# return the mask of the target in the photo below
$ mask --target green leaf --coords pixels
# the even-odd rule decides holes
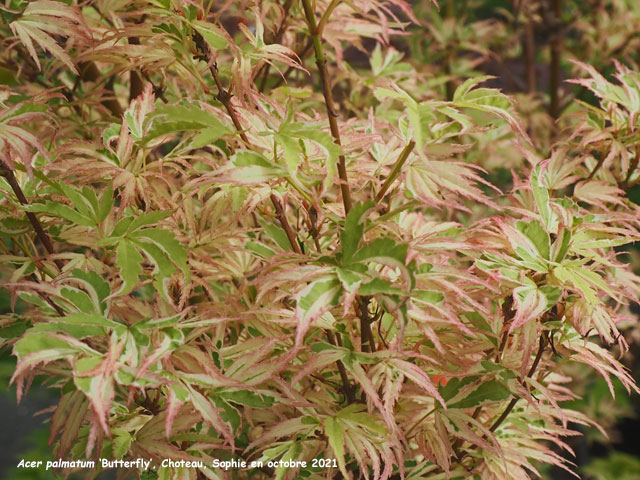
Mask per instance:
[[[219,28],[212,24],[204,21],[194,20],[191,23],[197,32],[203,37],[212,50],[218,50],[226,48],[228,44],[228,42]]]
[[[290,447],[281,458],[283,462],[293,461],[298,458],[298,457],[302,451],[302,446],[300,442],[292,441]],[[291,467],[287,467],[283,465],[276,468],[275,477],[276,480],[282,480]]]
[[[239,150],[230,158],[231,162],[234,167],[227,175],[230,180],[238,184],[243,184],[262,183],[272,179],[286,177],[287,175],[284,169],[279,166],[273,164],[263,156],[258,153],[247,150]]]
[[[304,317],[313,316],[326,306],[335,305],[337,302],[338,293],[341,285],[338,279],[333,277],[314,281],[303,291],[299,298],[297,305]]]
[[[187,262],[187,253],[181,244],[170,231],[159,228],[147,228],[133,233],[130,237],[140,240],[147,240],[155,244],[164,251],[168,258],[180,268],[188,281],[190,274]]]
[[[154,330],[169,327],[174,327],[180,321],[181,315],[173,315],[173,316],[158,318],[151,318],[140,321],[134,324],[132,327],[139,331],[150,330]]]
[[[170,211],[154,211],[146,213],[143,213],[135,217],[130,215],[123,218],[117,223],[111,235],[113,237],[123,236],[130,232],[133,232],[144,226],[153,225],[157,224],[160,221],[172,215],[174,212]]]
[[[339,156],[343,153],[342,149],[334,140],[332,136],[315,125],[306,123],[284,123],[279,130],[280,135],[284,134],[289,137],[312,141],[322,149],[326,155],[326,160],[323,166],[326,173],[324,183],[325,190],[329,188],[334,181],[337,170],[337,165],[339,160]],[[286,162],[295,162],[292,150],[287,154],[285,150],[286,155],[290,155]],[[290,144],[289,149],[293,148]],[[281,136],[281,140],[285,137]]]
[[[111,185],[108,185],[100,199],[98,208],[97,213],[97,219],[98,223],[102,223],[106,219],[114,205],[113,189]]]
[[[540,172],[541,168],[540,163],[533,168],[530,180],[535,201],[543,224],[547,232],[554,233],[557,231],[557,219],[550,206],[550,199],[549,192],[545,185],[542,182],[541,174]]]
[[[412,293],[412,299],[429,304],[435,305],[443,301],[444,297],[443,293],[435,291],[425,290],[414,290]]]
[[[176,269],[174,265],[167,254],[154,243],[143,241],[140,239],[135,239],[134,244],[145,253],[147,257],[154,265],[154,272],[153,270],[154,280],[153,285],[158,292],[162,294],[167,301],[171,301],[168,289],[168,281]]]
[[[393,269],[399,269],[409,286],[413,288],[413,277],[409,268],[405,265],[408,248],[407,244],[397,242],[391,238],[376,238],[372,242],[360,248],[352,257],[349,263],[351,265],[358,263],[366,264],[371,262],[375,262],[389,267]]]
[[[374,295],[378,294],[395,295],[401,295],[405,292],[403,290],[393,286],[388,280],[381,278],[377,277],[366,283],[362,284],[358,291],[360,295]]]
[[[144,144],[160,136],[176,132],[187,131],[201,131],[192,141],[199,145],[206,145],[209,140],[214,141],[221,137],[232,133],[231,129],[210,112],[195,102],[173,105],[163,106],[155,109],[149,120],[152,124],[142,143]]]
[[[91,300],[88,294],[83,291],[79,289],[68,287],[61,287],[60,292],[61,296],[71,302],[79,311],[87,313],[93,313],[95,306]]]
[[[329,441],[329,444],[333,450],[341,472],[344,476],[344,478],[349,478],[346,467],[344,452],[344,427],[338,419],[330,417],[327,417],[324,422],[325,426],[325,433]]]
[[[300,345],[311,322],[329,307],[336,306],[341,292],[341,283],[336,277],[325,277],[314,281],[310,284],[299,294],[296,308],[296,316],[299,320],[299,323],[296,334],[296,344]]]
[[[549,234],[542,226],[539,222],[534,220],[530,222],[518,222],[516,227],[531,240],[542,257],[548,260],[549,259],[550,245],[550,238]]]
[[[72,271],[72,277],[78,280],[88,292],[97,308],[96,309],[96,313],[104,313],[107,309],[107,304],[105,300],[109,296],[111,292],[109,283],[103,279],[100,275],[93,271],[85,272],[75,269],[77,270]]]
[[[125,295],[131,292],[138,282],[138,278],[142,271],[142,267],[143,257],[138,251],[133,243],[127,239],[123,239],[118,244],[116,251],[116,265],[120,270],[120,276],[123,282],[122,286],[116,294]]]
[[[55,337],[46,332],[33,332],[29,331],[25,336],[16,342],[12,352],[20,358],[30,354],[48,352],[52,352],[52,357],[62,357],[69,354],[74,354],[78,352],[78,348],[70,344],[65,340],[59,337]]]
[[[451,378],[445,385],[439,387],[439,391],[443,399],[447,402],[454,397],[459,390],[463,387],[473,382],[477,381],[479,377],[475,376],[469,376],[461,379],[456,377]]]
[[[358,248],[363,235],[366,216],[375,205],[371,200],[365,203],[359,203],[353,206],[346,218],[344,227],[340,233],[343,263],[348,264]]]
[[[90,226],[95,226],[96,222],[91,218],[80,213],[67,205],[55,202],[46,202],[42,204],[36,203],[23,207],[25,211],[34,212],[39,212],[46,213],[53,216],[64,218],[77,225]]]
[[[490,380],[490,381],[480,384],[478,388],[473,391],[463,399],[451,405],[448,405],[449,408],[455,408],[462,409],[475,407],[487,402],[505,400],[511,396],[511,392],[500,382],[496,380]]]
[[[230,402],[256,408],[268,408],[274,405],[275,401],[275,398],[267,395],[260,395],[249,390],[228,390],[219,393],[220,396]]]
[[[554,258],[555,263],[561,263],[563,260],[569,248],[572,236],[571,230],[567,229],[563,229],[562,233],[554,243],[553,248],[555,253]]]

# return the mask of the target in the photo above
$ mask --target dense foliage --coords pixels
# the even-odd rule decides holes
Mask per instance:
[[[621,328],[635,322],[628,305],[640,294],[640,280],[622,257],[625,246],[640,238],[640,213],[624,192],[640,182],[640,75],[631,56],[640,16],[637,2],[601,1],[581,18],[579,2],[519,2],[500,11],[505,21],[483,18],[484,2],[416,2],[372,0],[221,1],[215,0],[4,0],[0,28],[0,170],[0,260],[4,286],[23,308],[0,318],[0,334],[18,360],[12,379],[21,398],[37,375],[60,393],[50,420],[50,445],[61,460],[152,458],[157,469],[119,468],[120,478],[218,478],[529,479],[541,463],[569,467],[560,453],[576,425],[592,425],[594,420],[562,403],[573,398],[566,365],[586,365],[604,378],[615,396],[614,380],[631,392],[639,388],[615,355],[628,349]],[[508,73],[522,56],[526,83],[479,74],[499,67]],[[261,468],[221,469],[214,460],[263,461]],[[200,468],[159,467],[162,459],[202,461]],[[551,31],[548,53],[535,50],[535,35]],[[604,41],[592,32],[599,27],[619,35]],[[548,73],[548,100],[535,82]],[[496,86],[522,91],[517,102]],[[576,80],[560,82],[569,71]]]

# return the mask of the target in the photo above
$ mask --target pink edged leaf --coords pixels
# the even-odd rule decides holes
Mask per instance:
[[[447,407],[446,403],[435,386],[434,386],[429,377],[425,372],[416,365],[407,361],[399,359],[392,359],[388,361],[406,377],[411,380],[420,387],[425,390],[425,392],[434,398],[446,409]]]
[[[336,305],[338,300],[341,289],[341,282],[336,278],[332,276],[318,279],[311,283],[298,294],[295,315],[298,324],[296,334],[296,346],[301,346],[305,335],[311,323],[321,315],[332,307]]]
[[[222,418],[219,413],[218,410],[208,398],[189,385],[186,386],[190,394],[191,402],[195,408],[202,416],[206,423],[212,427],[227,440],[233,449],[235,449],[235,439],[230,427]]]

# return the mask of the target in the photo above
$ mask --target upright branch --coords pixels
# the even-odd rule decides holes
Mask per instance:
[[[321,36],[322,31],[317,24],[310,0],[302,0],[303,7],[314,50],[326,107],[330,130],[336,144],[341,145],[340,133],[337,118],[338,114],[335,112],[330,80],[326,65]],[[368,298],[356,296],[357,314],[361,322],[361,351],[369,352],[375,350],[375,344],[371,327],[371,320],[368,308]],[[340,184],[345,215],[351,210],[352,202],[346,166],[345,156],[340,154],[338,164],[338,172],[341,182]],[[326,23],[329,14],[325,14],[321,20]],[[338,2],[332,2],[331,10]]]
[[[322,44],[321,31],[319,30],[310,0],[302,0],[302,4],[304,9],[307,25],[311,36],[322,87],[329,122],[330,130],[335,142],[341,146],[341,141],[339,128],[337,120],[338,115],[335,111],[330,79],[328,73]],[[345,213],[346,214],[351,210],[352,202],[346,167],[345,155],[340,154],[338,164],[338,173],[342,184],[340,184]]]
[[[49,236],[47,235],[38,219],[33,212],[26,211],[26,215],[40,241],[49,255],[53,255],[55,252]],[[17,198],[20,204],[26,206],[28,202],[15,176],[11,170],[5,166],[0,164],[0,175],[4,176]],[[64,316],[64,312],[60,306],[55,303],[52,299],[45,294],[38,293],[56,312],[60,316]],[[63,266],[59,260],[53,260],[60,271]],[[35,274],[31,274],[32,280],[37,283],[39,281]]]
[[[245,134],[237,113],[234,108],[231,101],[232,95],[223,85],[218,72],[217,63],[211,60],[210,50],[205,40],[198,32],[194,30],[193,35],[193,39],[196,47],[200,53],[201,59],[207,62],[211,74],[217,87],[218,93],[216,97],[223,105],[230,117],[244,144],[248,147],[250,146],[248,138]]]
[[[49,255],[55,254],[55,251],[51,242],[50,238],[44,230],[38,219],[33,212],[28,212],[27,210],[26,215],[40,241]],[[28,202],[12,170],[4,166],[0,165],[0,174],[5,177],[21,205],[27,206]],[[53,260],[60,270],[62,270],[62,263],[57,260]]]
[[[198,32],[194,32],[194,41],[203,58],[207,62],[218,91],[217,99],[221,102],[227,111],[236,129],[245,145],[250,148],[251,145],[238,116],[231,102],[232,95],[223,85],[218,73],[217,65],[210,61],[210,52],[206,43],[202,37]],[[297,237],[288,221],[283,207],[278,198],[274,194],[270,194],[270,199],[275,209],[277,218],[281,225],[293,250],[297,253],[302,254],[302,250]],[[348,402],[352,404],[355,399],[353,389],[347,376],[346,368],[340,359],[336,363],[341,379],[343,392]],[[330,331],[325,332],[329,341],[335,346],[335,339]]]

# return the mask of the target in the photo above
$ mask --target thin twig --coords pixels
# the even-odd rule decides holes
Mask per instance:
[[[540,338],[539,343],[539,348],[533,363],[525,377],[520,382],[524,382],[527,378],[531,378],[534,374],[538,367],[545,349],[547,342],[547,338],[546,333],[543,333]],[[513,397],[501,415],[494,422],[489,428],[489,432],[494,432],[507,418],[517,403],[520,397]],[[470,452],[479,446],[475,444],[469,447],[462,455],[458,457],[458,463],[461,463],[462,461]],[[482,438],[486,440],[487,436],[486,434]]]
[[[344,365],[340,359],[336,363],[342,383],[342,389],[345,396],[349,404],[351,404],[355,401],[355,397],[353,387],[350,382],[347,375]],[[330,330],[325,330],[326,337],[331,345],[335,346],[337,345],[335,337]],[[338,341],[338,344],[342,343]]]
[[[340,132],[335,111],[332,91],[322,44],[321,32],[319,32],[310,0],[302,0],[302,4],[304,9],[306,20],[310,33],[316,58],[316,62],[321,80],[330,129],[335,142],[341,146],[341,141]],[[338,172],[341,182],[340,186],[342,194],[342,198],[346,215],[351,210],[352,202],[346,167],[346,162],[344,154],[340,154],[338,164]]]
[[[395,180],[398,176],[401,170],[409,155],[415,146],[415,141],[410,141],[405,147],[402,151],[400,155],[394,164],[387,178],[379,191],[376,196],[376,200],[377,202],[381,201],[384,196],[391,185]]]
[[[237,114],[231,103],[231,95],[229,91],[225,89],[219,77],[217,67],[215,63],[209,61],[210,65],[210,70],[216,84],[218,91],[217,97],[226,109],[233,123],[241,138],[247,147],[252,147],[243,129]],[[273,204],[280,222],[292,247],[296,253],[302,253],[301,249],[296,236],[287,220],[282,206],[276,196],[273,193],[270,198]],[[350,404],[354,402],[355,398],[353,390],[347,376],[345,367],[340,359],[336,362],[343,386],[343,391],[347,400]],[[209,60],[210,54],[208,47],[203,38],[196,32],[194,32],[194,43],[205,59]],[[326,329],[325,333],[329,342],[335,346],[336,344],[335,338],[331,332]]]
[[[322,43],[321,31],[318,26],[310,0],[302,0],[306,21],[311,37],[316,59],[316,63],[320,76],[330,130],[336,144],[341,146],[341,138],[335,110],[333,96]],[[369,298],[356,296],[357,314],[361,322],[361,348],[363,352],[370,352],[375,351],[375,343],[371,326],[371,321],[368,309]],[[340,154],[338,164],[338,174],[341,181],[340,185],[345,213],[346,216],[352,208],[352,202],[350,189],[346,166],[346,160],[344,154]],[[324,26],[331,12],[327,11],[322,18]]]
[[[539,341],[539,348],[533,363],[530,369],[525,378],[531,378],[535,372],[540,362],[545,349],[546,343],[546,335],[542,334]],[[510,402],[501,415],[491,426],[489,429],[492,433],[501,425],[508,416],[515,406],[520,397],[514,397]]]
[[[49,255],[54,255],[55,251],[49,237],[43,228],[41,224],[33,212],[26,211],[26,215],[34,229],[40,241]],[[9,168],[0,165],[0,173],[4,176],[11,187],[21,205],[28,206],[28,202],[14,174]],[[53,261],[59,269],[62,270],[63,264],[57,260]]]
[[[269,196],[274,206],[276,211],[276,215],[286,235],[293,250],[298,254],[302,254],[302,252],[296,236],[287,219],[283,207],[280,202],[278,198],[273,193]]]
[[[25,212],[25,213],[35,231],[37,236],[49,255],[54,255],[55,253],[53,246],[49,237],[43,228],[41,224],[33,212]],[[13,172],[7,167],[0,165],[0,174],[5,177],[19,201],[21,205],[27,206],[28,202]],[[46,294],[39,292],[40,296],[57,312],[59,316],[64,316],[64,310],[58,305]],[[59,260],[54,260],[55,264],[61,272],[63,265]],[[39,280],[35,274],[31,274],[31,279],[38,284]]]

